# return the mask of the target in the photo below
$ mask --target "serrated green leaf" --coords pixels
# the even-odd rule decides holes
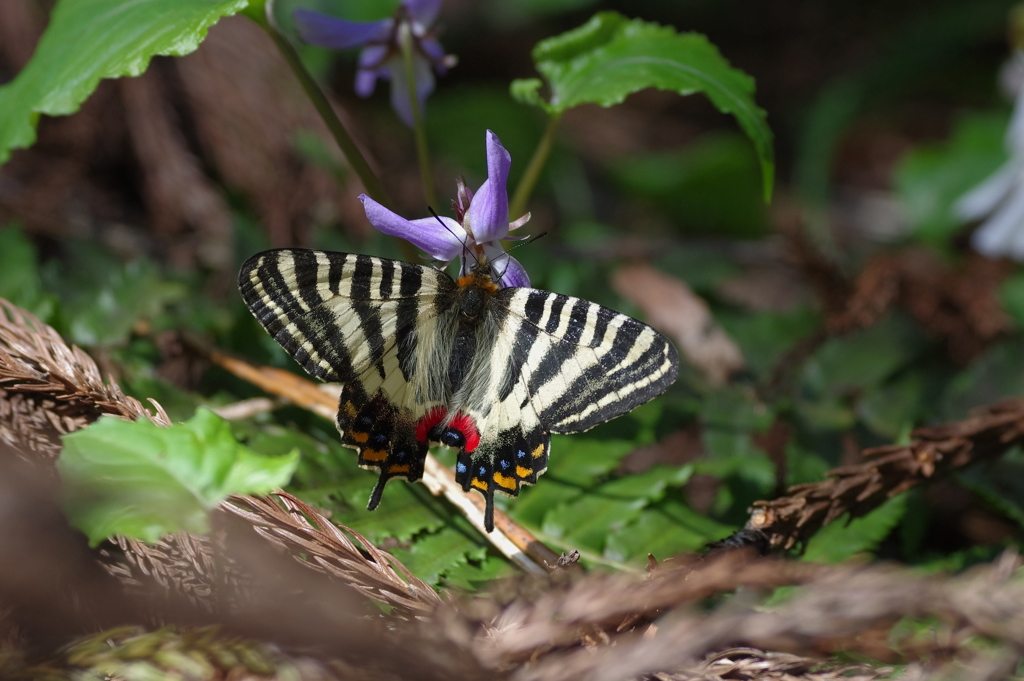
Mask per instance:
[[[130,422],[105,416],[89,427],[64,436],[64,449],[58,462],[66,496],[65,503],[72,524],[85,532],[93,545],[114,534],[121,534],[154,542],[169,531],[184,530],[200,533],[207,531],[206,512],[232,493],[266,493],[287,483],[298,462],[298,452],[278,457],[260,456],[237,442],[232,435],[228,423],[208,410],[200,409],[193,418],[184,424],[161,428],[145,420]]]
[[[685,484],[693,472],[693,466],[677,467],[657,466],[640,474],[628,475],[599,485],[574,500],[554,506],[545,516],[542,529],[546,535],[563,539],[568,543],[600,552],[604,551],[604,542],[609,534],[621,528],[635,518],[646,507],[662,497],[667,487]]]
[[[879,384],[907,362],[924,347],[925,340],[918,326],[901,316],[891,316],[866,329],[843,337],[830,339],[823,344],[805,366],[802,377],[805,387],[817,395],[840,395],[869,388]]]
[[[40,114],[63,115],[73,113],[95,89],[101,79],[141,75],[154,55],[181,56],[194,51],[206,35],[207,30],[222,17],[234,14],[248,6],[249,0],[67,0],[60,0],[51,14],[49,23],[30,62],[12,82],[0,88],[0,164],[6,162],[12,149],[30,146],[35,140],[35,127]]]
[[[610,533],[605,542],[604,557],[619,562],[634,560],[644,560],[649,553],[660,559],[699,549],[709,542],[722,538],[735,529],[700,514],[681,501],[667,498],[647,508],[636,518]]]
[[[786,462],[786,486],[821,481],[824,477],[825,473],[833,467],[828,461],[815,451],[805,448],[795,441],[790,441],[786,446],[785,452]]]
[[[991,347],[951,380],[947,386],[940,402],[938,413],[933,415],[934,420],[950,420],[963,418],[969,411],[977,406],[1024,393],[1024,374],[1020,359],[1020,337],[1012,337]]]
[[[478,562],[483,561],[487,553],[487,545],[476,530],[462,516],[452,517],[452,522],[437,531],[415,539],[409,548],[399,547],[392,550],[392,554],[419,578],[435,586],[440,584],[443,577],[456,568],[465,567],[470,560]]]
[[[846,522],[841,518],[822,528],[809,540],[803,558],[809,561],[827,563],[837,563],[850,558],[859,553],[873,551],[889,534],[903,516],[907,505],[907,494],[901,494],[888,500],[866,515]]]
[[[1019,446],[1013,448],[997,460],[984,467],[978,466],[965,470],[957,476],[958,482],[978,496],[1006,517],[1016,523],[1020,528],[1024,528],[1024,453]]]
[[[477,591],[484,584],[504,576],[514,574],[516,570],[511,563],[499,556],[487,553],[483,560],[477,560],[472,557],[463,565],[459,565],[448,569],[443,578],[443,586],[458,588],[467,591]]]
[[[765,113],[753,100],[754,84],[750,77],[731,66],[704,36],[694,33],[678,33],[671,27],[627,18],[615,12],[600,12],[581,27],[539,43],[532,52],[536,67],[550,87],[550,100],[541,106],[550,113],[556,115],[581,104],[594,103],[607,107],[620,103],[630,94],[651,87],[676,92],[682,96],[702,91],[720,111],[733,115],[754,144],[761,165],[765,199],[771,196],[774,172],[771,130],[767,126]],[[536,84],[532,81],[515,81],[512,85],[512,94],[525,103],[537,103]]]

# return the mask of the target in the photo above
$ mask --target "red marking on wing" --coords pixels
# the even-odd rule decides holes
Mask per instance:
[[[447,414],[447,409],[441,406],[437,406],[427,411],[417,424],[415,434],[418,441],[423,442],[427,442],[434,427],[444,419]]]
[[[474,451],[480,442],[480,437],[474,421],[471,417],[465,414],[460,413],[451,421],[450,426],[462,433],[465,441],[464,451],[468,453]]]

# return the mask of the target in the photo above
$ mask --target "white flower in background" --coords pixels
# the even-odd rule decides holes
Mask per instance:
[[[1004,68],[1001,78],[1002,84],[1017,97],[1005,141],[1010,159],[988,178],[958,199],[952,208],[959,218],[970,221],[986,218],[972,236],[972,247],[988,257],[1008,257],[1024,262],[1024,52],[1018,51]]]

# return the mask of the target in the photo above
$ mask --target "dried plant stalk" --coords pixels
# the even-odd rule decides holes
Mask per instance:
[[[904,617],[935,618],[943,624],[933,647],[941,651],[939,640],[960,641],[961,662],[969,662],[975,653],[965,642],[972,636],[989,636],[1003,643],[1002,653],[1024,650],[1024,584],[1012,577],[1022,563],[1016,554],[1008,553],[995,563],[956,577],[924,576],[914,570],[880,566],[819,566],[774,560],[760,560],[744,564],[735,554],[682,569],[657,571],[647,580],[589,575],[565,591],[548,590],[531,603],[520,597],[482,627],[474,649],[490,667],[513,667],[516,681],[552,681],[565,678],[610,681],[660,673],[695,672],[704,656],[731,646],[744,645],[805,655],[821,655],[838,649],[877,657],[894,657],[889,639],[891,627]],[[756,591],[797,583],[803,587],[790,601],[770,609],[762,609]],[[696,606],[714,591],[741,588],[745,589],[729,603],[705,614]],[[636,625],[621,631],[613,624],[628,610],[659,616],[655,626],[647,616]]]
[[[431,587],[413,574],[391,555],[377,548],[360,534],[350,528],[337,526],[310,506],[287,492],[278,492],[266,497],[234,495],[220,507],[225,512],[236,515],[248,521],[259,535],[284,548],[299,562],[318,571],[340,579],[373,600],[391,606],[397,614],[410,617],[427,615],[441,603],[441,599]]]
[[[144,417],[159,425],[170,425],[170,420],[159,404],[153,402],[154,411],[149,411],[137,400],[124,394],[116,384],[104,382],[96,363],[81,349],[68,346],[56,331],[29,313],[0,298],[0,440],[23,452],[36,455],[35,460],[53,462],[60,450],[59,436],[81,428],[105,414],[131,419]]]
[[[824,481],[789,487],[787,495],[773,500],[756,502],[747,527],[765,533],[772,548],[787,549],[801,545],[823,526],[848,513],[852,517],[861,516],[876,508],[886,500],[918,484],[929,481],[975,462],[997,458],[1016,445],[1024,443],[1024,399],[1016,399],[981,409],[967,419],[913,430],[910,444],[878,447],[865,450],[863,454],[867,461],[862,464],[840,467],[829,471]]]
[[[721,681],[726,678],[741,681],[752,681],[756,679],[770,679],[774,681],[796,681],[803,679],[818,681],[869,681],[890,675],[893,670],[889,667],[875,668],[865,664],[824,665],[821,660],[786,653],[768,652],[756,648],[744,647],[728,649],[709,656],[704,660],[690,668],[669,673],[659,672],[650,677],[650,681]]]

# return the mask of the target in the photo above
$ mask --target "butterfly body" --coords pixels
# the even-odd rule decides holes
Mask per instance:
[[[547,466],[551,433],[580,432],[622,414],[660,394],[675,379],[679,360],[672,345],[653,329],[629,317],[584,300],[528,288],[497,288],[488,263],[482,261],[457,281],[437,269],[369,256],[283,248],[258,254],[242,265],[239,288],[253,315],[313,377],[343,384],[337,420],[343,443],[358,450],[359,465],[381,471],[368,507],[376,508],[388,479],[420,479],[428,446],[435,442],[457,449],[456,480],[466,489],[477,489],[487,499],[486,527],[493,528],[493,492],[517,495],[521,484],[533,484]]]

